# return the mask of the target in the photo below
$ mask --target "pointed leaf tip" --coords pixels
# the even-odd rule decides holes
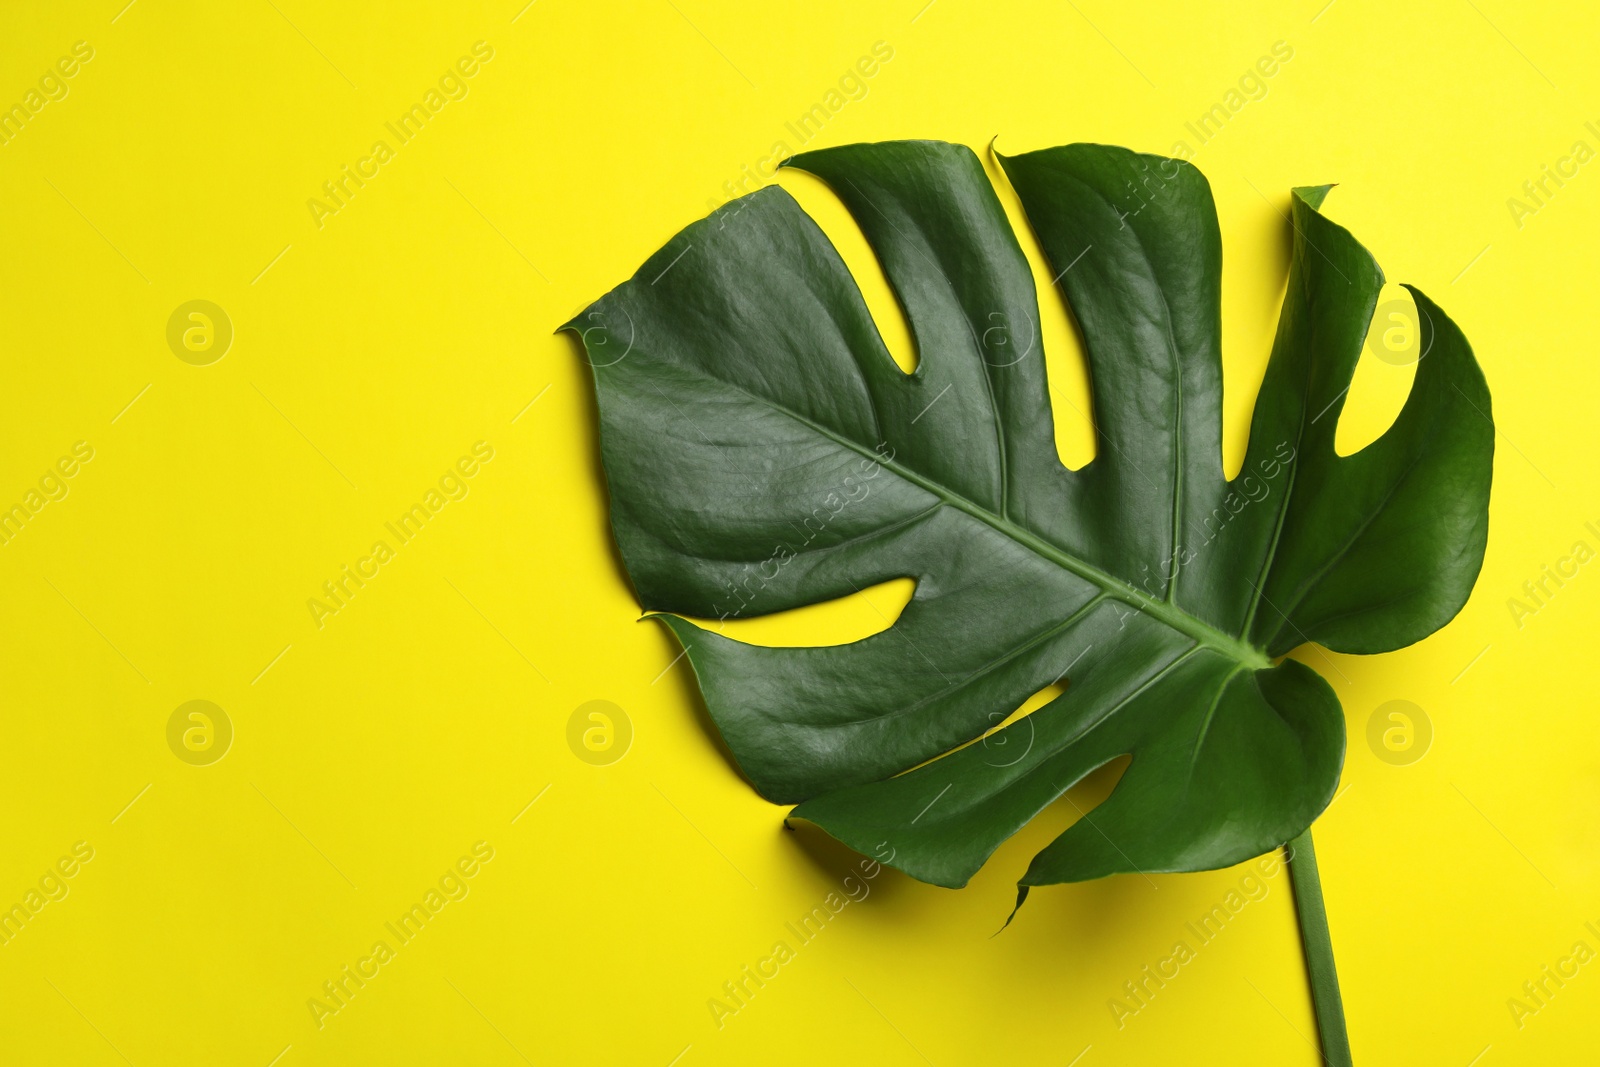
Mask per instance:
[[[997,936],[1008,928],[1029,894],[1031,887],[1027,885],[1019,884],[1016,903],[1001,928],[991,935],[991,939]]]
[[[1313,209],[1319,209],[1328,194],[1338,183],[1328,183],[1323,185],[1313,186],[1301,186],[1292,188],[1292,192],[1303,200]]]

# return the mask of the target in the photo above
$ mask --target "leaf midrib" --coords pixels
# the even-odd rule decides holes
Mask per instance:
[[[1155,618],[1203,646],[1213,650],[1243,666],[1264,670],[1272,665],[1265,651],[1215,628],[1161,600],[1146,595],[1131,584],[1076,557],[961,494],[871,450],[796,411],[733,382],[717,378],[689,365],[673,364],[676,369],[736,391],[797,422],[837,444],[879,464],[959,510],[977,519],[1043,558],[1099,587],[1105,595],[1119,600]]]

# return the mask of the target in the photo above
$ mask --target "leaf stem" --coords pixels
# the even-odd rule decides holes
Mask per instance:
[[[1331,1067],[1351,1067],[1352,1061],[1318,869],[1310,827],[1285,846],[1317,1024],[1323,1062]]]

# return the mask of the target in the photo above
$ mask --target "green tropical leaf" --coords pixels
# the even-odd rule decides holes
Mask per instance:
[[[682,641],[715,724],[753,786],[844,842],[935,885],[962,886],[1001,843],[1098,766],[1132,756],[1110,797],[1040,851],[1021,880],[1023,887],[1136,871],[1191,871],[1232,865],[1300,835],[1332,797],[1346,745],[1342,710],[1329,684],[1286,652],[1309,641],[1347,654],[1392,651],[1435,632],[1463,606],[1483,560],[1493,441],[1488,389],[1463,334],[1415,288],[1424,352],[1406,405],[1386,433],[1352,456],[1337,455],[1334,433],[1383,278],[1370,253],[1317,210],[1328,187],[1295,189],[1288,291],[1239,475],[1225,479],[1221,454],[1220,235],[1208,182],[1190,164],[1084,143],[1000,160],[1084,337],[1099,454],[1079,470],[1065,468],[1055,447],[1034,284],[1027,261],[978,158],[966,147],[923,141],[837,147],[788,161],[828,182],[861,227],[907,317],[920,362],[908,375],[891,358],[843,261],[814,223],[780,187],[759,190],[685,229],[626,282],[574,318],[595,377],[614,533],[639,599]],[[743,617],[816,604],[898,576],[916,580],[915,595],[889,629],[833,647],[775,648],[739,643],[686,619]],[[1041,689],[1064,681],[1063,695],[996,732],[988,731]]]

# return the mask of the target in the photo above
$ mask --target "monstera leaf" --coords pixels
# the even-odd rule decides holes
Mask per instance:
[[[1383,277],[1369,252],[1317,211],[1327,186],[1292,193],[1293,253],[1283,312],[1239,475],[1225,479],[1221,451],[1220,234],[1208,182],[1189,164],[1093,144],[1053,148],[1001,160],[1083,336],[1092,386],[1097,458],[1074,471],[1057,458],[1031,270],[980,162],[966,147],[920,141],[840,147],[789,160],[832,186],[870,242],[907,317],[920,362],[909,375],[892,360],[846,267],[824,234],[780,187],[761,190],[692,225],[574,321],[594,370],[614,533],[640,601],[678,635],[726,745],[757,790],[847,843],[932,884],[962,886],[1003,841],[1095,768],[1132,756],[1112,794],[1034,857],[1023,887],[1136,871],[1192,871],[1234,864],[1300,835],[1332,797],[1346,745],[1341,707],[1327,682],[1285,653],[1310,641],[1343,653],[1378,653],[1414,643],[1444,625],[1464,604],[1484,555],[1493,435],[1487,386],[1463,335],[1433,303],[1413,288],[1424,354],[1405,408],[1383,436],[1349,457],[1335,453],[1335,430]],[[898,576],[915,579],[915,595],[887,631],[838,647],[771,648],[736,642],[688,619],[746,617],[822,602]],[[994,725],[1053,682],[1063,694],[988,737]]]

